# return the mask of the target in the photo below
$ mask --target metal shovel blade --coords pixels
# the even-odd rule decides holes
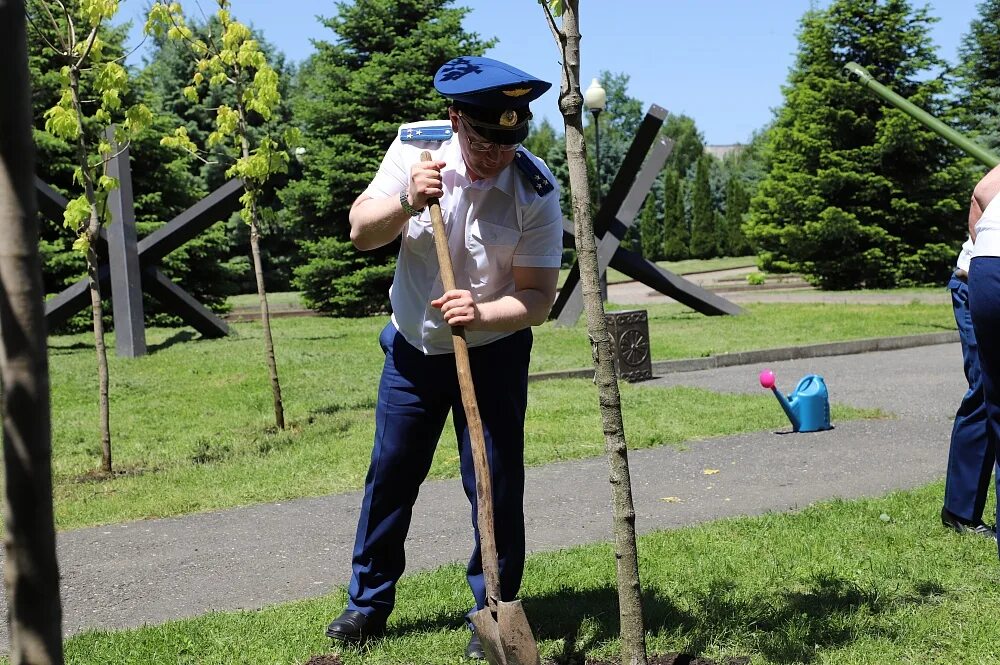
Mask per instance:
[[[471,619],[484,650],[487,662],[491,665],[540,665],[540,658],[535,640],[521,603],[519,600],[511,602],[497,602],[496,618],[488,607],[473,613]]]

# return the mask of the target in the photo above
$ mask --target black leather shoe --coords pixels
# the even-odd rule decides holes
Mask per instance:
[[[945,508],[942,508],[941,515],[942,524],[946,527],[951,529],[961,534],[974,534],[988,539],[997,540],[996,528],[990,526],[981,521],[976,524],[969,523],[953,514]]]
[[[337,641],[352,644],[358,644],[368,639],[382,634],[385,630],[385,621],[372,618],[358,611],[350,610],[345,610],[342,614],[330,623],[326,631],[326,636]]]
[[[473,631],[468,645],[465,652],[466,658],[476,660],[485,660],[485,655],[480,640],[477,634]]]

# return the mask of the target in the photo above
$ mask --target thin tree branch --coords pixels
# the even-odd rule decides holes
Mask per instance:
[[[53,45],[35,23],[30,14],[26,10],[25,15],[27,20],[31,25],[38,37],[54,52],[58,55],[63,55],[63,52]]]
[[[77,41],[76,38],[75,25],[71,15],[64,3],[60,0],[54,0],[60,7],[62,9],[68,25],[69,33],[69,42],[68,51],[70,55],[75,47]]]
[[[69,46],[63,38],[64,36],[62,29],[59,25],[47,3],[42,1],[37,4],[40,4],[48,16],[53,26],[55,33],[59,36],[59,40],[63,46],[63,54],[69,54],[70,50]]]
[[[144,35],[141,41],[132,49],[127,53],[120,57],[112,60],[109,62],[123,62],[140,48],[141,48],[147,38],[147,35]]]
[[[562,57],[560,63],[562,69],[563,79],[568,82],[567,89],[564,91],[560,90],[560,98],[572,92],[572,72],[569,65],[566,61],[565,55],[567,46],[567,35],[559,29],[551,12],[550,5],[544,0],[539,0],[545,14],[547,23],[556,41],[559,52]]]
[[[87,60],[95,42],[101,22],[99,20],[98,23],[92,27],[91,33],[88,36],[86,45],[83,52],[74,67],[78,68]]]
[[[542,7],[545,14],[547,23],[549,26],[555,40],[562,47],[565,43],[565,37],[556,24],[550,8],[546,0],[539,0],[539,3]]]

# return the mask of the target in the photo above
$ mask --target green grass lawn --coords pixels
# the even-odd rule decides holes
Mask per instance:
[[[234,324],[232,337],[202,341],[184,329],[148,330],[149,355],[135,359],[111,358],[112,435],[116,475],[112,478],[94,477],[99,458],[95,363],[87,334],[50,339],[56,520],[61,529],[186,513],[351,490],[362,486],[371,444],[375,388],[383,357],[375,339],[385,320],[380,317],[353,320],[311,317],[274,319],[273,326],[288,429],[275,431],[259,324]],[[951,314],[944,307],[914,304],[902,306],[780,305],[755,306],[741,317],[702,317],[676,305],[649,308],[654,359],[678,358],[781,345],[944,329]],[[622,385],[626,434],[632,447],[672,444],[704,437],[780,427],[785,418],[769,395],[722,395],[683,388],[656,389]],[[532,465],[603,454],[603,442],[594,386],[587,379],[532,383],[527,426],[526,460]],[[548,324],[537,330],[533,371],[588,367],[590,355],[583,323],[569,330]],[[456,452],[447,433],[430,472],[433,479],[457,476]],[[877,415],[835,406],[835,420]]]
[[[943,487],[939,484],[872,500],[822,502],[798,512],[723,520],[695,527],[652,533],[639,539],[647,643],[652,653],[683,652],[714,658],[749,656],[753,665],[801,663],[867,665],[910,663],[947,665],[995,663],[1000,607],[996,545],[974,536],[960,536],[940,527],[936,516]],[[327,622],[345,606],[342,588],[329,596],[251,611],[220,613],[126,632],[90,632],[68,640],[65,661],[73,665],[140,665],[167,663],[210,665],[299,665],[332,647],[322,634]],[[617,661],[619,652],[615,559],[611,545],[596,545],[529,556],[520,596],[546,661],[580,665],[585,657]],[[345,665],[441,665],[458,663],[468,637],[460,622],[471,600],[460,565],[404,577],[398,587],[397,602],[387,636],[362,650],[346,649],[339,653]]]
[[[375,387],[382,359],[376,340],[384,317],[350,320],[315,317],[274,319],[273,328],[289,428],[275,431],[258,323],[235,324],[230,338],[204,341],[185,329],[149,329],[150,355],[136,359],[111,358],[113,443],[118,474],[108,480],[93,477],[99,458],[94,358],[88,334],[50,338],[55,492],[58,527],[63,529],[359,489],[370,452]],[[794,513],[735,519],[644,536],[639,543],[649,649],[695,653],[709,657],[750,656],[753,663],[993,663],[1000,595],[996,582],[996,547],[979,539],[954,535],[937,524],[942,486],[934,486],[870,501],[822,503]],[[221,613],[131,631],[86,633],[67,641],[67,664],[299,665],[330,648],[322,629],[344,606],[343,588],[328,596],[252,611]],[[954,329],[948,307],[915,303],[907,305],[768,304],[751,306],[740,317],[704,317],[675,304],[648,307],[653,359],[662,360],[789,345]],[[583,657],[615,660],[618,648],[614,558],[610,545],[598,545],[531,556],[521,595],[545,657],[564,665],[582,665]],[[680,444],[698,438],[787,426],[786,419],[769,394],[721,395],[686,387],[667,389],[621,384],[625,426],[630,448]],[[341,652],[344,665],[404,663],[458,663],[467,638],[460,620],[470,601],[461,565],[403,577],[388,636],[363,650]],[[525,459],[531,464],[601,455],[604,445],[593,383],[575,378],[531,383]],[[568,330],[548,324],[536,330],[532,371],[588,367],[591,361],[583,321]],[[431,471],[432,478],[457,477],[457,455],[447,426]],[[833,420],[881,415],[834,405]]]

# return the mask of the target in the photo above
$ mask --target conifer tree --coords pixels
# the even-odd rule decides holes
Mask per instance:
[[[720,253],[725,256],[743,256],[751,253],[751,247],[742,229],[743,219],[749,208],[750,199],[740,178],[735,174],[731,174],[726,182],[725,201],[725,210],[720,237]]]
[[[672,261],[687,259],[690,255],[689,247],[690,237],[685,211],[683,189],[684,181],[673,168],[665,170],[664,181],[663,242],[662,256],[667,260]]]
[[[697,161],[696,174],[692,196],[692,209],[690,251],[692,258],[710,258],[718,255],[719,235],[716,220],[716,212],[713,204],[712,193],[709,176],[709,160],[713,159],[708,155],[704,155]]]
[[[963,208],[972,184],[958,151],[900,111],[889,108],[867,90],[843,76],[843,65],[853,60],[865,67],[875,78],[934,115],[946,119],[942,102],[943,81],[926,76],[930,68],[940,66],[928,33],[932,20],[926,8],[913,9],[907,0],[834,0],[827,9],[809,11],[802,20],[797,59],[784,92],[785,102],[769,134],[766,156],[771,168],[752,200],[747,229],[751,242],[760,249],[761,268],[774,271],[799,271],[824,288],[884,287],[944,282],[964,233]]]
[[[1000,0],[984,0],[978,6],[978,16],[972,22],[968,32],[963,38],[959,51],[960,62],[956,70],[959,85],[958,110],[963,126],[985,145],[994,150],[1000,149]]]
[[[639,226],[641,241],[641,249],[643,257],[651,261],[662,259],[663,239],[663,233],[662,218],[657,214],[656,197],[651,193],[647,198],[640,214]]]
[[[384,311],[388,306],[388,288],[393,275],[396,247],[395,243],[378,252],[357,253],[350,244],[348,214],[352,202],[365,190],[401,123],[446,118],[447,100],[434,90],[431,81],[438,68],[452,58],[464,55],[480,55],[493,44],[461,28],[467,9],[454,7],[454,0],[361,0],[337,4],[338,14],[322,21],[333,33],[330,41],[316,41],[316,51],[301,67],[294,109],[305,135],[303,177],[282,190],[281,197],[295,221],[294,234],[302,240],[308,264],[296,270],[296,285],[303,290],[306,302],[316,308],[341,315],[367,315],[373,305]]]

